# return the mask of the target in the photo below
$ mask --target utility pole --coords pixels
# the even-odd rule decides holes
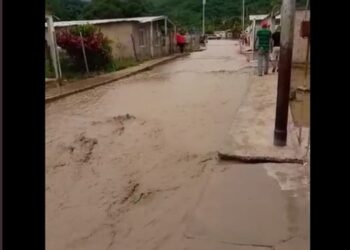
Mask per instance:
[[[243,0],[242,5],[242,30],[244,33],[245,27],[244,29],[245,25],[245,0]]]
[[[293,45],[294,25],[295,13],[295,6],[296,0],[283,0],[282,4],[281,13],[281,35],[280,48],[279,71],[278,77],[277,100],[275,121],[274,138],[274,146],[285,146],[287,142],[287,129],[288,119],[289,103],[289,99],[291,76],[292,59]]]
[[[153,21],[151,21],[150,24],[150,46],[151,58],[154,58],[154,39],[153,32],[154,34],[153,29]]]
[[[203,0],[203,9],[202,13],[203,17],[202,24],[202,34],[204,37],[205,33],[205,10],[206,0]]]

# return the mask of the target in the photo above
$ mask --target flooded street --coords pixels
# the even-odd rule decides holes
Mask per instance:
[[[205,184],[210,173],[225,166],[217,166],[216,152],[232,124],[233,118],[248,89],[248,77],[252,70],[248,68],[246,57],[239,54],[239,46],[237,41],[218,40],[209,42],[207,51],[193,53],[187,57],[181,58],[140,74],[47,104],[46,111],[46,249],[51,250],[73,249],[96,250],[112,249],[133,250],[170,249],[170,242],[176,242],[183,231],[186,219],[197,202],[196,198]]]

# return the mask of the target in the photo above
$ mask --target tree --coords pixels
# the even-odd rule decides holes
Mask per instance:
[[[282,0],[271,0],[270,6],[271,8],[271,12],[272,14],[276,12],[276,10],[279,10],[280,9],[282,4]]]
[[[149,1],[141,0],[128,0],[123,3],[123,13],[124,17],[137,17],[144,16],[150,14],[152,7],[151,3]]]
[[[95,19],[101,19],[144,16],[151,15],[166,15],[178,25],[184,28],[192,28],[201,29],[202,19],[202,0],[91,0],[91,2],[83,2],[80,0],[46,0],[46,6],[47,10],[51,11],[53,15],[57,16],[62,20]],[[227,18],[238,17],[242,15],[242,0],[207,0],[206,11],[206,28],[217,29],[227,28],[227,26],[222,24]],[[253,14],[267,14],[277,10],[281,5],[281,0],[245,0],[245,6],[248,11],[246,16]],[[296,0],[297,6],[305,6],[306,0]]]
[[[80,0],[46,0],[45,4],[46,10],[49,13],[57,17],[61,20],[76,20],[78,19],[87,3]]]
[[[149,1],[145,0],[92,0],[90,4],[87,5],[82,14],[82,18],[91,19],[105,19],[114,18],[131,17],[135,17],[144,16],[150,13],[152,6]]]
[[[82,19],[106,19],[123,17],[123,13],[122,4],[120,0],[93,0],[88,4],[84,10],[82,14]]]

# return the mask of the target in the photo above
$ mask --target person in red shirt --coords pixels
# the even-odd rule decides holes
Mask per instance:
[[[185,52],[184,51],[184,49],[186,42],[185,36],[179,33],[177,33],[176,36],[176,40],[177,44],[179,47],[181,53]]]

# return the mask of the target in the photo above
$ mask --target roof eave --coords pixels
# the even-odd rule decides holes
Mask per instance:
[[[89,23],[98,25],[99,24],[115,23],[122,22],[130,22],[147,23],[162,20],[168,19],[167,16],[158,16],[153,18],[151,17],[143,17],[147,20],[142,20],[142,16],[138,21],[137,18],[126,18],[124,19],[122,18],[118,20],[118,19],[90,20],[86,20],[70,21],[72,22],[67,21],[66,23],[62,22],[54,22],[54,27],[65,27],[81,25],[85,24],[89,24]],[[45,27],[47,27],[47,25],[45,22]]]

